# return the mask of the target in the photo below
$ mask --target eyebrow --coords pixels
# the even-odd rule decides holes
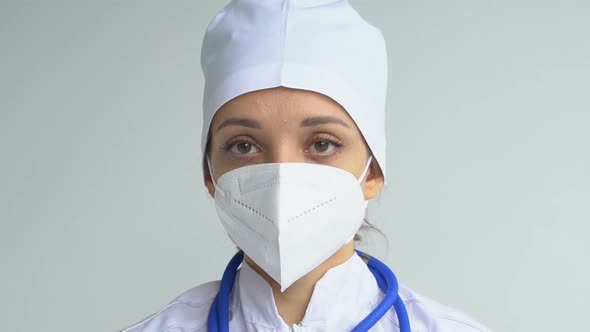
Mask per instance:
[[[323,124],[338,124],[350,128],[348,124],[342,120],[331,116],[316,116],[318,117],[305,118],[300,124],[301,127],[308,127]],[[249,128],[260,129],[262,128],[258,121],[246,118],[228,118],[221,123],[215,130],[218,131],[226,126],[235,125],[247,127]]]
[[[238,125],[251,128],[260,129],[261,127],[260,123],[258,121],[250,119],[244,118],[228,118],[219,125],[216,130],[217,131],[227,126],[234,125]]]
[[[318,116],[316,117],[308,118],[304,119],[301,123],[301,127],[306,127],[318,125],[323,124],[339,124],[349,128],[350,127],[347,123],[340,119],[334,117],[328,116]]]

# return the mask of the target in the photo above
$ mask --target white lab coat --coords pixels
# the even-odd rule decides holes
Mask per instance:
[[[248,265],[244,263],[238,273],[231,296],[230,315],[230,331],[277,332],[300,331],[349,331],[373,310],[383,297],[373,276],[362,259],[355,253],[348,261],[329,270],[316,284],[303,320],[299,325],[288,326],[279,315],[275,305],[271,289],[267,282]],[[156,313],[120,332],[206,332],[208,315],[211,304],[219,289],[220,281],[213,281],[193,288],[180,295]],[[488,328],[458,310],[445,306],[415,292],[400,284],[399,293],[407,309],[413,332],[491,332]],[[370,330],[377,332],[399,331],[397,318],[393,308]]]

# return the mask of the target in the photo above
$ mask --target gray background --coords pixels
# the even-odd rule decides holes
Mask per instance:
[[[199,65],[200,46],[205,27],[225,1],[4,1],[0,1],[0,322],[2,331],[114,331],[149,315],[184,290],[219,277],[234,248],[221,227],[201,179],[199,146],[203,81]],[[385,232],[389,242],[372,235],[364,247],[389,263],[406,285],[443,303],[463,310],[498,331],[585,331],[590,290],[589,246],[590,196],[590,41],[590,6],[587,1],[508,1],[438,0],[404,1],[352,1],[363,17],[383,30],[388,46],[391,71],[388,101],[388,160],[390,185],[370,208],[370,218]]]

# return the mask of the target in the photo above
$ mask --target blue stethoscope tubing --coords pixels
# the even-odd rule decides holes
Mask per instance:
[[[358,255],[368,257],[367,266],[374,276],[377,282],[379,287],[385,294],[383,299],[376,308],[353,329],[352,332],[366,332],[383,317],[389,309],[393,305],[398,319],[400,332],[411,332],[409,318],[404,304],[398,293],[399,289],[397,279],[392,271],[383,263],[377,259],[364,253],[360,250],[356,250]],[[233,257],[228,264],[223,274],[219,291],[212,304],[209,312],[208,321],[208,332],[229,332],[229,314],[230,296],[238,269],[243,260],[243,252],[239,251]]]

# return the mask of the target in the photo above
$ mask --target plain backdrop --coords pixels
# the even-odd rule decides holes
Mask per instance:
[[[219,277],[234,249],[220,224],[204,186],[199,162],[203,79],[199,63],[202,36],[210,19],[225,5],[225,1],[112,1],[0,1],[0,331],[113,331],[131,324],[154,312],[184,290]],[[590,226],[590,5],[588,1],[356,0],[352,2],[363,17],[383,31],[387,44],[390,67],[387,122],[389,187],[370,206],[369,217],[387,236],[370,235],[362,247],[386,261],[405,285],[440,302],[462,310],[497,331],[585,331],[590,290],[589,245]]]

